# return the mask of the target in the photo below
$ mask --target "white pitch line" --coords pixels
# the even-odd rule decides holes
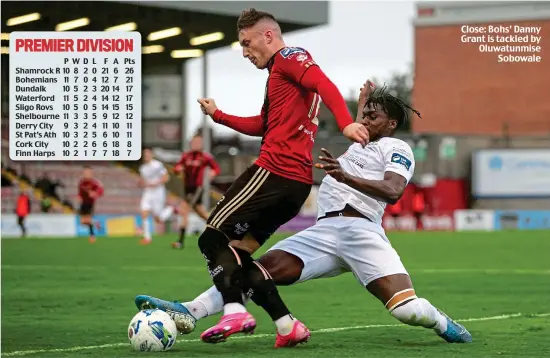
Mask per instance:
[[[128,342],[117,343],[89,346],[79,346],[67,348],[53,349],[44,349],[17,351],[2,353],[2,356],[21,356],[40,353],[56,353],[73,352],[85,350],[90,350],[106,348],[112,348],[129,346]],[[376,324],[374,325],[369,325],[342,327],[329,328],[314,330],[311,331],[312,334],[321,333],[329,333],[352,330],[378,328],[401,327],[408,327],[407,325],[401,324]],[[460,322],[474,322],[509,319],[513,318],[522,317],[528,318],[531,317],[549,317],[550,313],[530,314],[514,313],[516,314],[509,314],[494,316],[462,319],[456,320]],[[253,335],[232,337],[231,340],[245,340],[272,337],[276,336],[273,334],[257,334]],[[193,339],[185,340],[180,339],[175,342],[177,343],[190,343],[201,342],[201,339]]]
[[[15,265],[5,264],[0,267],[4,270],[19,270],[32,271],[36,270],[41,271],[47,270],[56,271],[84,271],[88,270],[93,271],[104,270],[134,271],[158,271],[162,270],[177,271],[204,271],[204,267],[188,266],[135,266],[119,266],[115,267],[103,266],[89,266],[53,265]],[[447,268],[431,269],[427,268],[413,269],[408,270],[413,274],[490,274],[507,274],[530,275],[550,275],[550,270],[532,269],[487,269],[481,268],[477,269]]]

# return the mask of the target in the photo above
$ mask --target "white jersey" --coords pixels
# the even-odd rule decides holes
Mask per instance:
[[[338,160],[342,168],[351,175],[365,179],[376,180],[383,180],[385,171],[394,172],[404,177],[408,183],[414,172],[415,163],[412,150],[408,144],[400,139],[389,137],[385,137],[370,143],[364,148],[358,143],[353,144]],[[318,191],[318,217],[322,217],[328,212],[340,211],[348,204],[375,223],[381,224],[386,204],[385,202],[377,198],[362,193],[345,184],[339,182],[330,176],[326,175]]]
[[[145,163],[140,166],[139,170],[141,177],[146,184],[154,183],[156,182],[158,183],[167,172],[166,168],[160,161],[153,159],[149,163]],[[160,184],[154,187],[144,187],[144,194],[148,193],[163,194],[165,193],[165,184]]]

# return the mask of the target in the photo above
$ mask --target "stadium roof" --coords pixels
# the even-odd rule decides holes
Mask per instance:
[[[125,25],[129,28],[135,27],[142,35],[142,46],[156,45],[147,49],[161,51],[145,56],[143,60],[144,69],[150,66],[164,65],[187,59],[187,57],[175,59],[170,54],[175,50],[196,50],[183,55],[195,57],[200,56],[200,50],[209,50],[229,46],[236,41],[236,19],[242,10],[251,6],[251,2],[234,2],[218,1],[214,2],[192,1],[156,1],[150,2],[138,1],[2,1],[1,28],[3,36],[2,46],[7,46],[5,34],[14,31],[54,31],[59,24],[79,20],[84,26],[74,27],[73,31],[101,31],[117,25]],[[328,23],[328,2],[283,1],[285,2],[258,2],[258,9],[272,12],[278,19],[284,32],[294,31]],[[159,39],[150,38],[149,34],[168,29],[172,32],[172,36]],[[26,22],[8,26],[8,21],[13,24],[13,18],[34,14],[34,21],[32,16],[28,17]],[[198,36],[211,35],[206,37]]]

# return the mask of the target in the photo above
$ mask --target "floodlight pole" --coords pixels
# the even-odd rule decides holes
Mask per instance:
[[[202,127],[203,145],[203,150],[208,153],[211,153],[211,140],[209,124],[209,116],[204,114],[203,119]],[[202,200],[203,204],[207,211],[210,211],[210,173],[209,169],[204,171],[203,186],[203,196]],[[202,72],[203,94],[203,98],[208,98],[208,66],[207,55],[209,51],[205,50],[202,57]]]

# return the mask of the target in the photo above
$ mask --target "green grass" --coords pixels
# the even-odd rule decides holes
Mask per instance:
[[[200,332],[216,322],[218,316],[205,318],[191,335],[178,337],[178,342],[171,352],[145,354],[149,357],[405,357],[534,357],[550,356],[550,316],[532,316],[550,311],[550,232],[462,233],[418,233],[390,235],[413,279],[417,293],[456,319],[493,317],[493,319],[464,322],[475,338],[471,345],[452,345],[446,343],[429,330],[401,325],[348,274],[333,279],[319,280],[280,289],[283,297],[295,315],[305,322],[313,332],[310,343],[294,349],[273,350],[274,328],[267,315],[251,304],[250,309],[259,322],[256,336],[237,337],[224,344],[208,345],[197,341]],[[190,300],[210,286],[211,281],[194,239],[189,239],[185,251],[170,250],[171,237],[158,237],[151,246],[139,246],[136,239],[106,238],[90,246],[86,239],[70,240],[31,239],[23,240],[2,240],[2,353],[7,356],[18,354],[31,357],[134,357],[141,355],[131,350],[127,340],[127,325],[136,312],[133,302],[134,295],[144,293],[172,299]],[[314,331],[331,328],[345,328],[335,332]],[[523,315],[498,319],[493,316],[516,314]]]

